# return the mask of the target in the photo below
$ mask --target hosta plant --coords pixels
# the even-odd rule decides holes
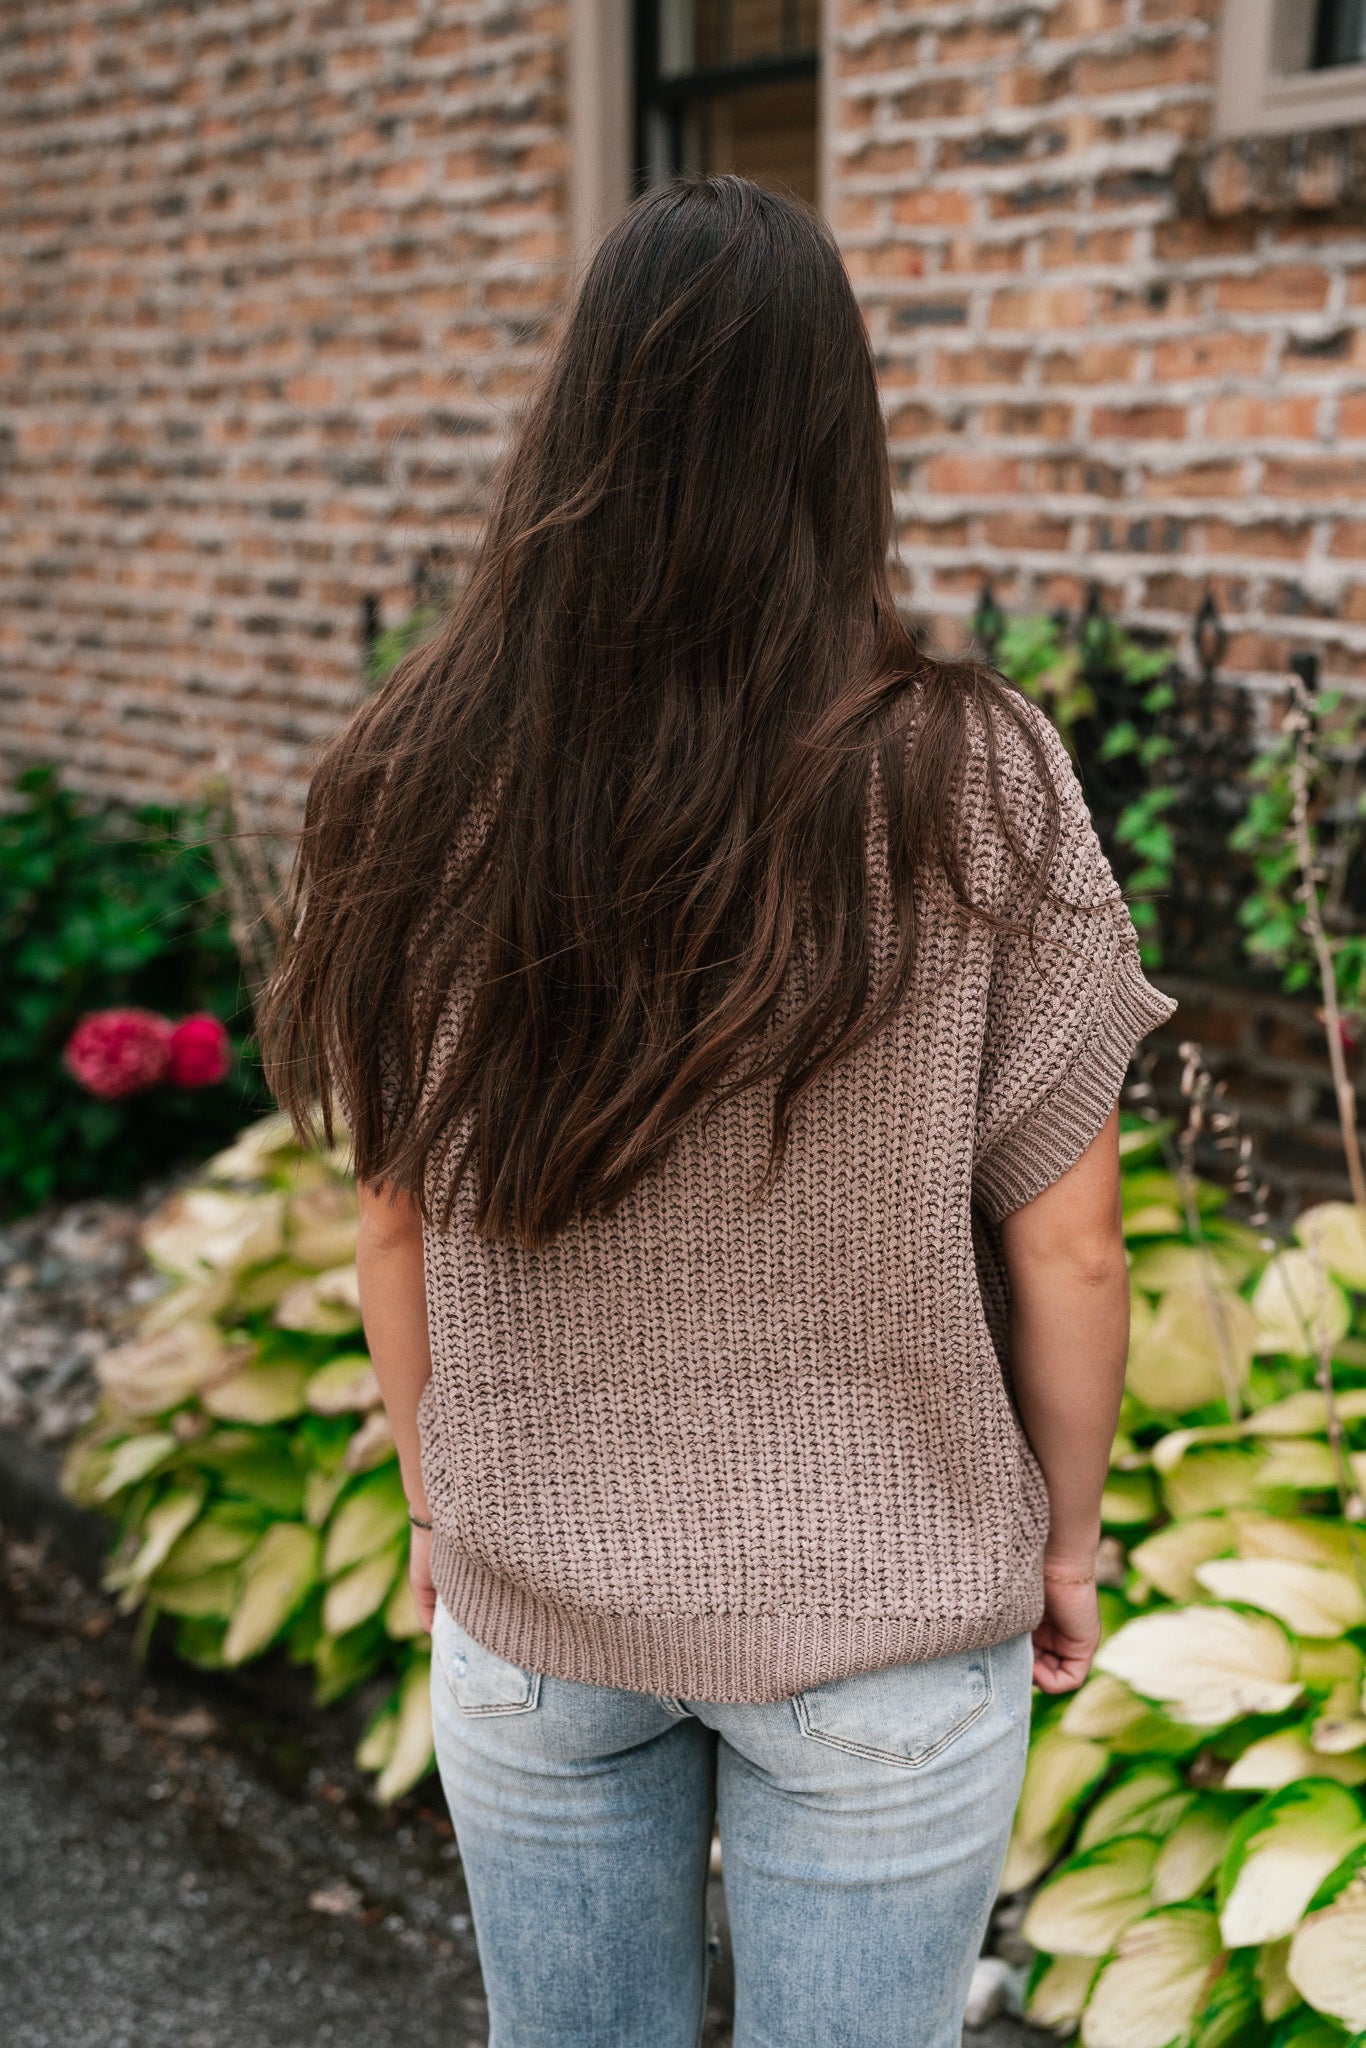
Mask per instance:
[[[125,1610],[139,1609],[144,1636],[163,1617],[183,1658],[208,1668],[234,1667],[280,1647],[312,1670],[319,1704],[339,1699],[376,1675],[392,1679],[392,1691],[364,1735],[359,1755],[386,1800],[412,1786],[430,1767],[429,1653],[406,1578],[408,1515],[393,1447],[361,1329],[354,1260],[358,1211],[344,1153],[307,1152],[297,1145],[285,1118],[272,1116],[210,1162],[200,1183],[169,1199],[144,1227],[144,1246],[169,1283],[130,1338],[100,1358],[101,1410],[70,1452],[65,1479],[74,1497],[114,1515],[118,1532],[107,1580]]]
[[[1088,1683],[1068,1699],[1039,1699],[1024,1792],[1009,1853],[1004,1888],[1030,1893],[1022,1929],[1037,1951],[1026,1994],[1029,2017],[1103,2048],[1341,2048],[1366,2045],[1366,1693],[1366,1234],[1359,1209],[1328,1202],[1300,1216],[1292,1244],[1268,1256],[1264,1241],[1223,1217],[1221,1196],[1202,1187],[1193,1208],[1157,1156],[1156,1134],[1127,1132],[1124,1204],[1134,1310],[1128,1382],[1106,1500],[1105,1639]],[[1322,1367],[1332,1358],[1333,1442]]]

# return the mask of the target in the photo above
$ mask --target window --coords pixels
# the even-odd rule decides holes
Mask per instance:
[[[1366,0],[1320,0],[1313,55],[1314,68],[1325,69],[1344,64],[1366,63]]]
[[[636,178],[637,190],[676,173],[734,171],[815,202],[818,196],[817,96],[819,0],[637,0],[635,24],[637,84]]]
[[[1217,132],[1229,136],[1262,133],[1292,134],[1331,127],[1354,125],[1366,119],[1366,0],[1225,0],[1222,23],[1217,108]]]

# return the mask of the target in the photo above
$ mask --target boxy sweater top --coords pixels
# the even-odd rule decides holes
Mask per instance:
[[[1137,1041],[1175,1007],[1142,976],[1133,927],[1096,838],[1069,760],[1048,723],[1031,711],[1061,803],[1061,832],[1031,941],[962,914],[943,885],[925,885],[911,989],[888,1023],[799,1099],[786,1160],[766,1192],[772,1089],[759,1083],[688,1123],[667,1155],[611,1214],[587,1214],[541,1249],[476,1237],[463,1188],[449,1227],[425,1232],[432,1371],[419,1412],[437,1591],[475,1640],[520,1666],[567,1678],[715,1702],[767,1702],[854,1672],[1004,1640],[1038,1621],[1047,1495],[1011,1399],[1000,1221],[1063,1175],[1103,1127]],[[968,761],[960,823],[971,896],[1009,918],[1025,909],[1027,881],[989,792],[981,736]],[[1006,812],[1026,849],[1042,846],[1039,767],[1004,719],[995,734]],[[874,964],[888,965],[896,942],[876,773],[867,830]]]

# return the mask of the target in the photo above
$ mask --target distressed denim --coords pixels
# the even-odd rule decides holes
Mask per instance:
[[[736,1977],[735,2048],[958,2048],[969,1982],[1000,1875],[1027,1748],[1031,1668],[1030,1638],[846,1678],[767,1705],[716,1705],[578,1683],[521,1669],[480,1646],[438,1605],[433,1642],[433,1706],[437,1757],[467,1879],[490,2013],[490,2048],[697,2048],[706,1993],[705,1892],[713,1818],[719,1829]]]

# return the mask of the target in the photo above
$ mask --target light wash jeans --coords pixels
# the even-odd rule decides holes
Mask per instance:
[[[843,1679],[769,1705],[716,1705],[584,1684],[526,1671],[481,1647],[438,1605],[432,1645],[436,1753],[467,1879],[490,2013],[490,2048],[697,2048],[706,1995],[705,1890],[714,1811],[719,1825],[736,1979],[735,2048],[957,2048],[970,1978],[1000,1875],[1027,1748],[1031,1670],[1030,1638]]]

